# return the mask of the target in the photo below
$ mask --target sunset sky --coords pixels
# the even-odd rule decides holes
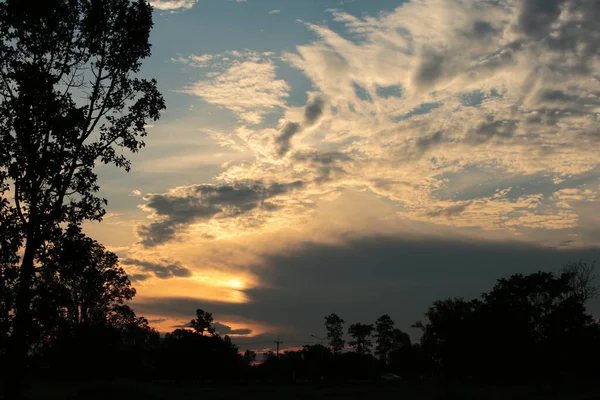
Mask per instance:
[[[109,201],[105,221],[86,225],[87,233],[118,255],[139,292],[132,306],[163,333],[187,324],[198,307],[214,313],[220,332],[232,334],[241,348],[268,348],[279,334],[286,347],[314,341],[309,335],[324,336],[323,317],[334,311],[349,323],[371,322],[386,312],[416,340],[419,336],[410,327],[434,300],[452,296],[473,297],[492,288],[495,279],[511,273],[558,269],[566,260],[600,260],[600,59],[600,5],[596,1],[572,0],[154,0],[153,56],[144,63],[143,76],[156,77],[168,106],[161,119],[148,127],[147,147],[131,157],[134,167],[130,173],[99,165],[101,192]],[[591,304],[592,313],[600,317],[600,303]]]

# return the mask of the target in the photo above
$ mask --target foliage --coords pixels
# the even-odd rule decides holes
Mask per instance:
[[[527,275],[517,274],[498,280],[492,291],[483,294],[481,300],[450,299],[436,302],[426,313],[427,323],[416,323],[423,333],[421,344],[438,368],[438,372],[447,379],[472,376],[487,380],[516,381],[566,373],[581,374],[591,372],[592,356],[598,349],[599,325],[585,310],[585,301],[593,295],[591,273],[586,263],[568,265],[561,273],[539,272]],[[586,278],[581,281],[577,276]]]
[[[385,364],[388,360],[387,358],[388,354],[392,349],[394,338],[394,322],[388,314],[382,316],[378,319],[375,324],[376,336],[376,348],[375,352],[379,357],[381,361]]]
[[[355,323],[350,326],[348,330],[349,335],[354,339],[348,343],[352,346],[359,355],[370,354],[372,343],[370,338],[374,330],[374,328],[372,324]]]
[[[105,200],[97,196],[99,188],[94,168],[97,162],[115,165],[129,170],[130,164],[122,150],[136,152],[144,146],[145,122],[158,119],[165,102],[156,87],[156,81],[138,78],[142,60],[150,55],[149,35],[152,25],[152,7],[144,0],[59,0],[53,1],[7,0],[0,3],[0,199],[7,222],[24,245],[17,285],[18,290],[11,312],[16,315],[11,328],[12,371],[18,371],[28,350],[27,335],[31,327],[30,311],[36,264],[40,262],[47,242],[52,240],[65,222],[76,225],[85,220],[100,220],[104,213]],[[7,186],[14,197],[14,207],[5,207]]]
[[[190,325],[196,332],[202,335],[206,332],[213,336],[216,334],[215,329],[212,325],[213,321],[212,313],[208,313],[201,309],[196,309],[196,318],[191,320]]]
[[[325,326],[327,333],[327,337],[330,346],[334,354],[340,354],[344,348],[345,342],[343,338],[343,325],[345,321],[336,314],[334,312],[325,318]]]
[[[217,335],[207,336],[193,330],[183,329],[177,329],[171,333],[167,334],[161,344],[156,365],[155,373],[163,379],[192,380],[228,380],[235,379],[241,371],[244,364],[242,357],[238,352],[238,348],[234,345],[228,336],[221,337]]]

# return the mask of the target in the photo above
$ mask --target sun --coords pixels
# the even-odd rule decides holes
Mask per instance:
[[[241,280],[237,279],[232,279],[227,282],[227,286],[231,288],[240,290],[244,288],[244,284]]]

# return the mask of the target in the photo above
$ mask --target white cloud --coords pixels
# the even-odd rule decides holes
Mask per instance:
[[[202,129],[220,145],[252,154],[255,160],[231,165],[215,180],[226,185],[250,181],[288,183],[301,181],[305,184],[290,196],[283,196],[272,210],[258,209],[232,220],[214,220],[197,231],[235,231],[236,225],[256,227],[255,222],[284,225],[298,217],[308,218],[321,203],[348,189],[368,190],[393,205],[398,212],[390,217],[460,228],[521,234],[526,230],[563,231],[577,229],[583,217],[575,209],[576,204],[600,202],[596,188],[583,188],[571,178],[582,173],[593,174],[598,162],[600,99],[600,45],[595,17],[600,11],[583,1],[569,0],[557,11],[547,2],[548,21],[538,20],[520,1],[424,0],[405,3],[392,12],[361,18],[332,9],[334,19],[346,28],[339,32],[322,25],[306,24],[319,38],[284,55],[283,59],[306,75],[313,85],[307,107],[287,107],[285,101],[290,89],[288,83],[277,79],[274,56],[248,51],[186,57],[175,61],[208,70],[204,78],[184,90],[237,113],[242,123],[230,131]],[[278,124],[266,129],[252,127],[276,109],[284,112]],[[515,180],[529,186],[532,179],[545,179],[544,184],[522,192],[506,190]],[[306,116],[312,113],[311,100],[320,97],[326,104],[315,121]],[[492,178],[504,184],[494,186],[489,182]]]
[[[275,10],[272,10],[268,13],[271,14],[277,14],[281,13],[281,10],[277,9],[273,9]]]
[[[231,51],[220,55],[206,55],[183,57],[173,60],[185,63],[191,66],[202,67],[211,66],[220,70],[208,72],[207,79],[201,80],[185,88],[181,92],[196,95],[213,104],[225,107],[238,115],[241,120],[251,124],[259,124],[265,115],[277,109],[282,109],[286,107],[285,100],[288,96],[290,88],[287,82],[276,77],[276,67],[270,53],[260,53],[249,51]]]
[[[191,9],[196,4],[197,4],[199,0],[153,0],[149,2],[154,8],[162,10],[170,10]]]

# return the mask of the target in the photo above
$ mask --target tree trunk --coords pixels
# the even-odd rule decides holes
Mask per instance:
[[[9,313],[7,301],[7,285],[4,272],[4,266],[0,266],[0,335],[2,336],[0,339],[4,347],[6,344],[6,339],[8,338],[9,324],[8,320],[9,316]]]
[[[28,333],[31,320],[31,287],[34,270],[34,261],[37,250],[36,239],[31,231],[28,235],[24,253],[19,273],[19,280],[15,311],[15,317],[13,331],[10,340],[8,351],[8,370],[5,376],[5,398],[8,400],[20,398],[21,384],[24,376],[28,349]]]

